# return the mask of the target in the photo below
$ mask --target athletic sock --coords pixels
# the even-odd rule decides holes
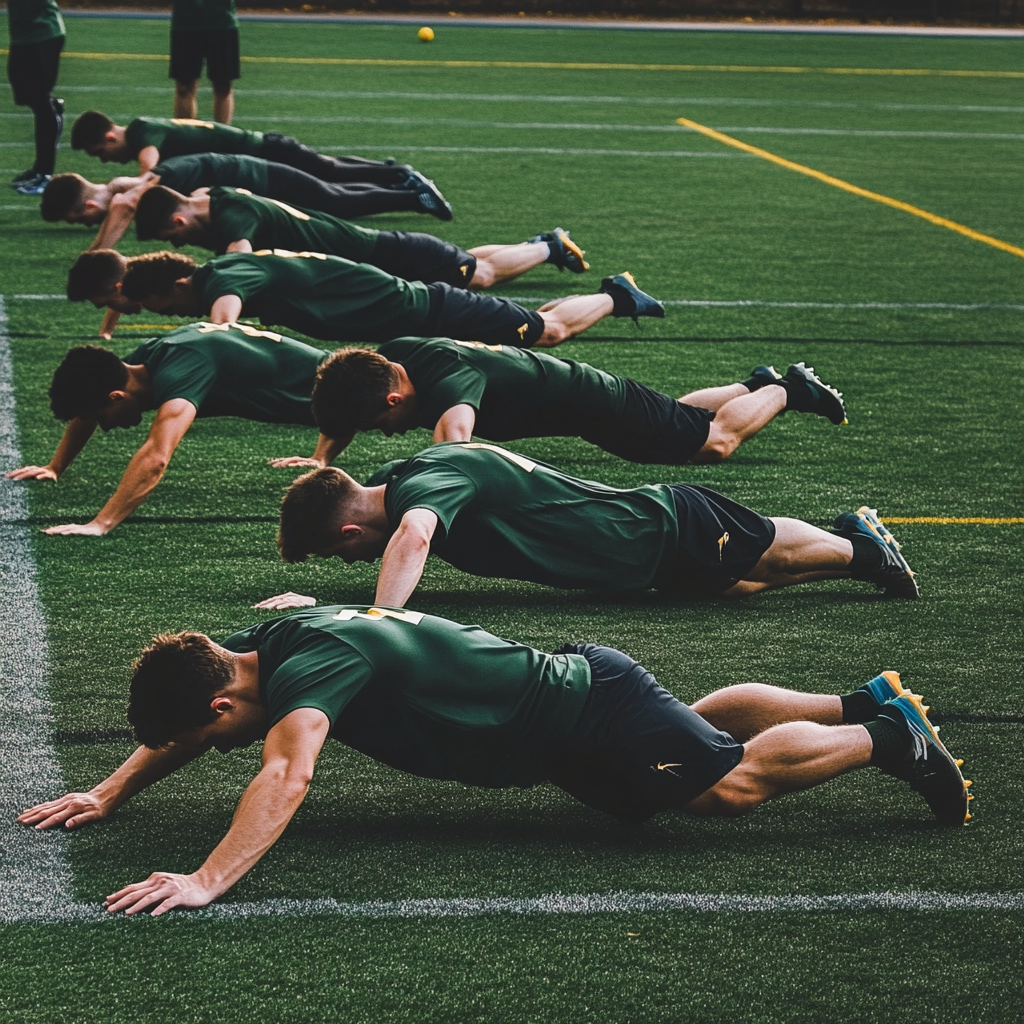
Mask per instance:
[[[634,317],[636,313],[636,302],[628,290],[617,284],[609,284],[601,290],[613,299],[613,307],[612,316],[617,317]]]
[[[912,741],[908,730],[899,726],[889,718],[880,717],[864,724],[872,740],[871,765],[885,769],[892,767],[902,761],[910,750]]]
[[[553,252],[550,243],[544,242],[538,243],[533,243],[544,247],[547,251],[547,255],[544,262],[548,263],[552,261]]]
[[[816,396],[803,380],[789,380],[783,378],[775,382],[785,390],[787,395],[786,411],[806,412],[811,410],[816,400]]]
[[[846,537],[851,543],[854,551],[849,568],[852,579],[871,581],[882,567],[883,563],[882,549],[878,543],[866,536],[858,534]]]
[[[842,707],[842,720],[844,724],[864,724],[875,719],[879,706],[871,694],[864,690],[859,689],[848,694],[840,695]]]
[[[753,376],[740,383],[752,393],[759,390],[768,384],[769,382],[763,378]],[[777,384],[781,382],[773,382]]]

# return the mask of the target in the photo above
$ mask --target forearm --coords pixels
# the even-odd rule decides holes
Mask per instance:
[[[99,332],[99,336],[107,341],[111,339],[121,316],[120,312],[112,308],[108,308],[105,313]]]
[[[97,424],[95,420],[88,420],[77,418],[70,421],[49,464],[49,467],[59,479],[84,447],[96,429]]]
[[[205,748],[197,748],[174,745],[153,750],[142,745],[110,776],[90,791],[103,804],[108,814],[120,806],[137,793],[189,763],[205,752]]]
[[[403,607],[418,585],[429,553],[429,541],[399,529],[389,544],[383,556],[375,597],[375,604],[388,607]]]
[[[114,248],[130,225],[134,217],[134,207],[120,204],[112,204],[106,217],[102,223],[94,240],[90,246],[88,251],[107,248]]]
[[[476,410],[468,404],[462,404],[448,409],[440,418],[434,427],[433,440],[435,444],[443,442],[467,442],[472,439],[476,416]]]
[[[320,462],[324,466],[329,466],[334,460],[350,443],[354,435],[350,433],[343,438],[339,439],[330,438],[321,433],[318,438],[317,446],[313,455],[313,459]]]
[[[117,489],[92,522],[108,532],[118,525],[138,507],[158,484],[165,472],[168,460],[162,453],[154,451],[148,444],[142,447],[131,460]]]

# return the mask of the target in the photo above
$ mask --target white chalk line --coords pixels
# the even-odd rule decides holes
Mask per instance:
[[[72,902],[72,875],[67,856],[67,835],[60,833],[48,835],[16,823],[16,814],[65,790],[52,742],[53,712],[47,685],[48,660],[45,619],[38,593],[30,529],[22,525],[29,515],[24,485],[3,479],[2,472],[20,466],[20,448],[16,421],[10,346],[5,302],[0,296],[0,538],[0,605],[4,608],[0,642],[0,776],[0,846],[2,850],[3,880],[0,890],[0,921],[52,917]]]

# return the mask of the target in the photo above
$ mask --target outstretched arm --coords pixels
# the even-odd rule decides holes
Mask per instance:
[[[450,408],[440,417],[435,426],[432,440],[435,444],[447,441],[454,442],[466,442],[471,441],[476,418],[476,411],[473,406],[466,404],[460,404]]]
[[[120,311],[108,307],[104,315],[99,332],[99,336],[105,340],[111,340],[114,332],[121,316]]]
[[[128,191],[115,194],[111,198],[108,211],[89,250],[108,248],[114,248],[132,222],[138,201],[143,192],[150,186],[148,182],[143,183]]]
[[[276,468],[292,468],[305,467],[316,468],[329,466],[340,453],[346,448],[355,434],[349,434],[343,439],[332,439],[321,433],[313,456],[309,458],[295,456],[270,460],[269,464]]]
[[[138,153],[137,158],[139,164],[140,174],[145,174],[152,171],[160,161],[160,153],[156,146],[150,145],[145,147]]]
[[[89,440],[96,428],[97,422],[93,419],[75,418],[69,422],[53,457],[47,466],[25,466],[8,472],[4,475],[9,479],[20,480],[34,479],[56,481],[64,472]]]
[[[189,875],[155,872],[145,881],[130,885],[106,898],[107,909],[111,912],[123,910],[129,915],[151,908],[151,915],[158,916],[175,907],[199,907],[208,904],[226,891],[254,865],[279,837],[304,799],[313,774],[316,759],[328,734],[331,722],[319,709],[301,708],[289,713],[268,732],[264,745],[262,769],[243,794],[227,834],[197,871]]]
[[[438,524],[438,516],[428,509],[416,508],[405,513],[399,526],[389,542],[383,556],[374,604],[388,607],[402,607],[414,591],[421,577],[429,551],[431,540]]]
[[[241,298],[236,295],[225,295],[217,298],[212,305],[210,313],[210,321],[216,324],[235,323],[241,317],[243,303]]]
[[[69,524],[51,527],[44,532],[48,534],[102,536],[118,525],[141,504],[162,478],[173,453],[196,417],[196,408],[191,402],[180,398],[171,400],[160,406],[146,441],[132,458],[115,492],[92,521],[87,524]]]

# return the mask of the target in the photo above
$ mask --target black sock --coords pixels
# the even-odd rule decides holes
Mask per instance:
[[[787,396],[786,410],[801,412],[811,410],[816,398],[804,380],[788,380],[784,378],[774,382],[785,389]]]
[[[851,541],[853,549],[853,554],[849,569],[852,578],[859,580],[871,580],[883,564],[883,553],[880,545],[869,537],[859,534],[854,534],[845,538]]]
[[[911,746],[911,738],[908,731],[886,717],[880,717],[864,724],[873,742],[870,764],[885,769],[903,760]]]
[[[752,393],[759,390],[768,383],[765,379],[757,377],[751,377],[741,383]]]
[[[859,689],[848,694],[840,696],[842,707],[842,720],[844,724],[863,724],[875,719],[879,706],[871,694],[864,690]]]
[[[636,310],[636,303],[631,294],[624,288],[616,284],[609,284],[601,289],[604,293],[609,295],[613,300],[613,307],[612,316],[617,317],[634,317]]]

